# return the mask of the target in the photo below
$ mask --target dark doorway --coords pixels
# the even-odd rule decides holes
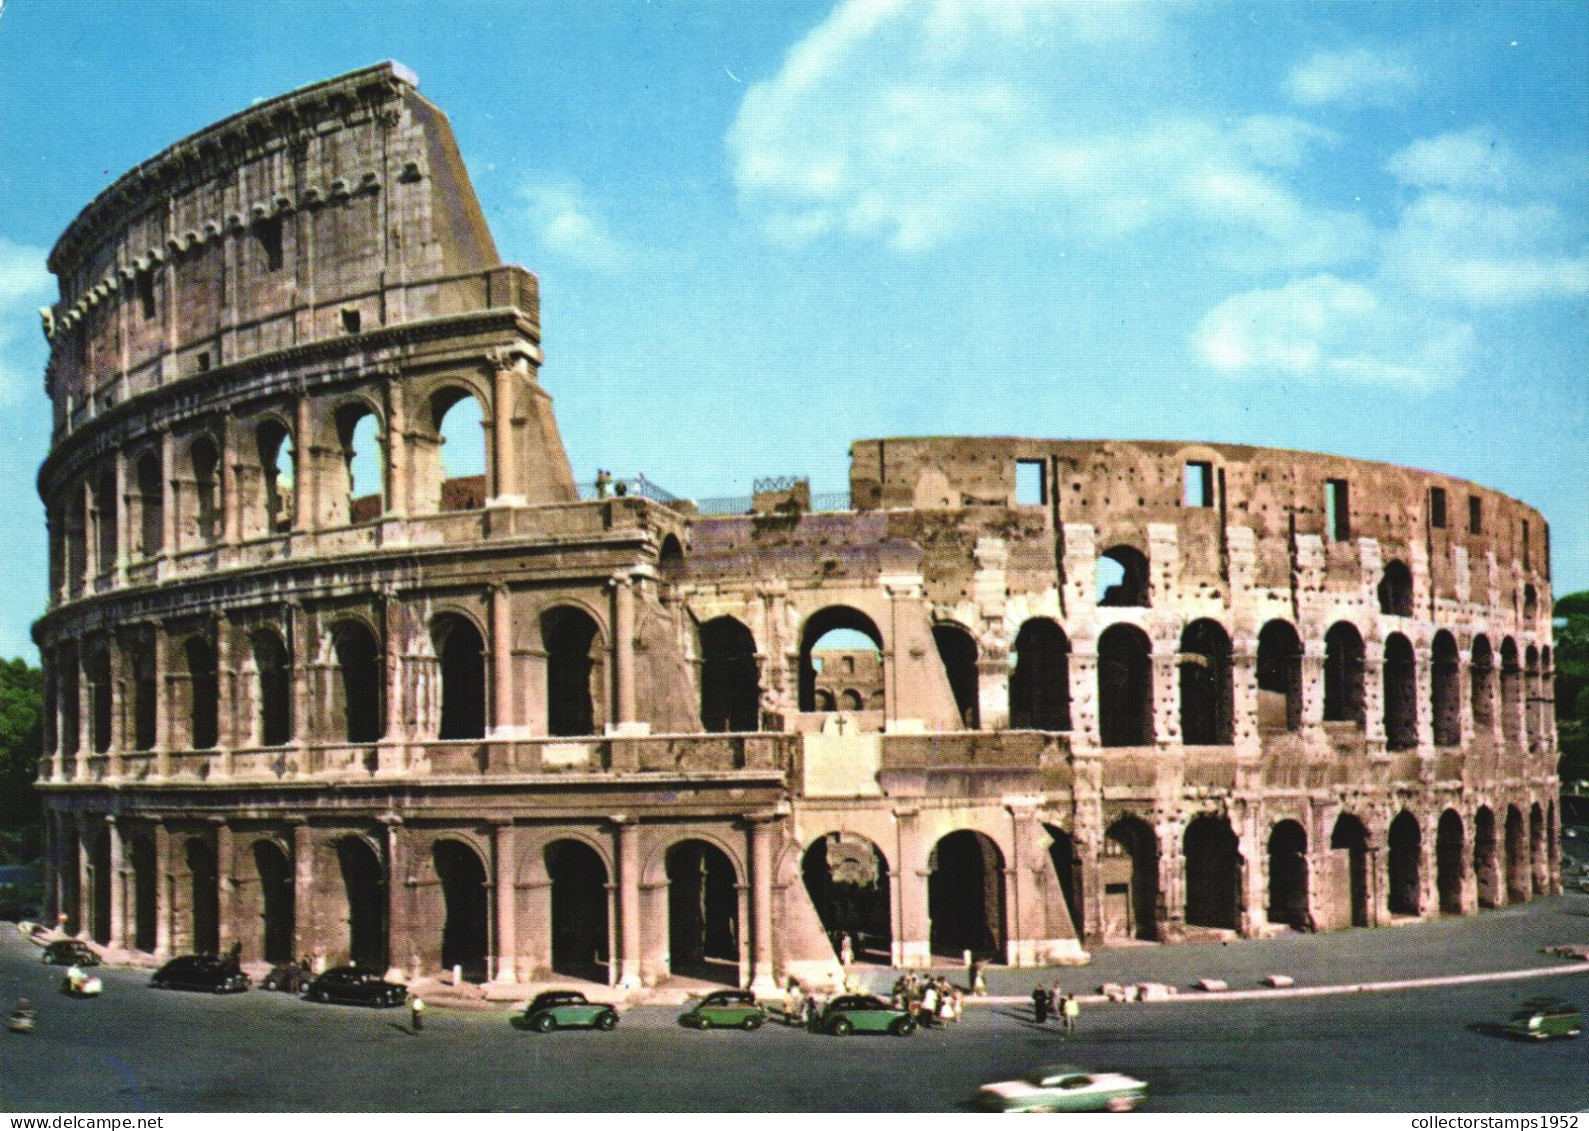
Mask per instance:
[[[1308,931],[1312,923],[1308,887],[1307,836],[1301,824],[1293,820],[1283,820],[1274,825],[1268,844],[1268,861],[1269,883],[1267,916],[1269,923],[1283,923],[1299,931]]]
[[[719,617],[701,625],[699,634],[701,655],[700,688],[702,727],[709,732],[753,732],[759,729],[759,680],[754,639],[749,629],[733,617]]]
[[[1412,613],[1413,597],[1413,582],[1409,568],[1400,560],[1393,560],[1386,565],[1377,591],[1381,614],[1391,616],[1410,617]]]
[[[111,919],[112,887],[114,879],[111,863],[110,840],[111,836],[109,828],[102,827],[91,844],[89,864],[90,868],[91,894],[90,935],[93,940],[103,946],[112,942]]]
[[[543,642],[547,653],[548,693],[548,730],[553,736],[586,736],[596,732],[595,704],[592,690],[593,674],[597,668],[597,658],[594,652],[598,627],[589,615],[579,610],[565,607],[549,611],[542,619]]]
[[[481,739],[485,734],[486,697],[485,648],[481,634],[472,622],[459,615],[441,615],[433,621],[432,634],[439,661],[441,680],[441,702],[438,739]]]
[[[887,965],[892,958],[890,879],[883,855],[869,839],[848,833],[831,833],[815,841],[806,851],[801,864],[805,886],[836,955],[841,953],[843,938],[848,935],[857,961]]]
[[[737,877],[732,863],[723,851],[704,841],[692,839],[673,844],[666,855],[666,872],[668,880],[669,942],[672,973],[735,985],[739,984],[739,934]]]
[[[1404,809],[1391,823],[1388,837],[1389,859],[1389,880],[1388,907],[1391,915],[1421,915],[1421,880],[1422,858],[1421,833],[1416,819]]]
[[[600,983],[609,982],[609,922],[608,873],[605,863],[593,848],[577,840],[563,839],[549,844],[545,850],[545,864],[551,884],[550,897],[552,966],[554,973]]]
[[[1460,709],[1461,705],[1459,656],[1455,640],[1449,632],[1442,630],[1433,638],[1431,654],[1431,712],[1434,743],[1439,746],[1458,746],[1461,741]]]
[[[1112,747],[1146,745],[1154,741],[1151,647],[1147,634],[1133,625],[1117,624],[1107,629],[1098,640],[1099,717],[1102,745]]]
[[[1192,820],[1183,839],[1186,874],[1185,921],[1189,925],[1232,930],[1239,929],[1239,920],[1242,864],[1237,837],[1226,818],[1205,816]]]
[[[976,643],[968,631],[957,626],[941,624],[933,627],[933,637],[955,701],[957,716],[967,730],[979,729],[978,651]]]
[[[284,850],[272,841],[261,839],[253,843],[252,854],[260,886],[262,939],[262,958],[271,964],[287,962],[294,958],[295,914],[295,898],[293,869]]]
[[[1524,822],[1521,814],[1515,806],[1509,806],[1505,826],[1506,879],[1508,903],[1519,903],[1529,899],[1530,886],[1528,850],[1524,830]]]
[[[1343,813],[1336,821],[1331,838],[1331,850],[1348,852],[1347,869],[1351,925],[1355,927],[1368,927],[1370,920],[1370,888],[1368,840],[1366,828],[1358,817]]]
[[[1072,925],[1075,937],[1079,939],[1083,936],[1085,922],[1083,913],[1082,886],[1080,882],[1081,864],[1077,858],[1074,838],[1068,832],[1057,826],[1045,824],[1044,828],[1050,837],[1049,855]]]
[[[280,636],[272,631],[263,631],[255,634],[253,642],[255,663],[258,671],[259,740],[263,746],[280,746],[290,742],[293,727],[292,712],[292,672],[287,650]]]
[[[360,966],[383,971],[387,967],[386,890],[385,874],[377,852],[360,836],[345,836],[335,843],[348,909],[348,949],[350,961]]]
[[[1417,728],[1416,677],[1413,648],[1407,638],[1399,633],[1389,635],[1385,645],[1383,670],[1384,690],[1384,726],[1388,750],[1415,749],[1418,742]]]
[[[1332,626],[1326,635],[1324,721],[1353,723],[1361,727],[1364,723],[1364,697],[1365,651],[1361,635],[1352,623],[1341,621]]]
[[[91,747],[95,753],[104,753],[109,750],[112,740],[112,725],[114,710],[110,664],[108,652],[97,649],[89,654],[85,666],[86,685],[89,697],[89,718]]]
[[[1003,856],[996,844],[984,834],[964,829],[944,836],[936,845],[929,861],[928,891],[931,953],[960,960],[966,951],[999,962],[1005,961],[1005,881]]]
[[[382,705],[384,674],[381,653],[373,633],[361,622],[349,621],[338,625],[335,631],[335,649],[339,672],[339,685],[345,737],[348,742],[362,744],[377,742],[384,733]]]
[[[133,881],[133,947],[145,953],[155,951],[157,936],[157,877],[154,845],[150,837],[140,836],[130,839],[129,852]]]
[[[1462,885],[1464,874],[1465,850],[1462,820],[1454,810],[1447,809],[1442,814],[1437,827],[1436,851],[1438,900],[1441,914],[1462,915]]]
[[[190,838],[184,844],[184,855],[190,879],[192,948],[195,953],[208,954],[218,953],[220,948],[219,925],[219,895],[218,872],[215,856],[209,844],[199,838]]]
[[[488,880],[485,868],[478,854],[467,845],[457,841],[444,839],[435,841],[432,851],[434,865],[441,884],[446,911],[442,934],[441,963],[445,970],[460,967],[465,981],[480,983],[489,977],[487,958],[490,951]]]
[[[192,637],[185,644],[185,656],[188,670],[190,702],[189,717],[191,747],[196,750],[206,750],[216,746],[218,739],[218,678],[215,654],[208,641],[200,637]]]
[[[1010,677],[1011,728],[1066,732],[1072,727],[1069,676],[1069,644],[1065,633],[1052,621],[1040,618],[1025,621],[1015,640],[1015,665]]]
[[[1158,938],[1158,840],[1151,826],[1137,817],[1122,817],[1109,827],[1103,844],[1102,877],[1104,896],[1102,932],[1105,938],[1120,938],[1153,941]]]
[[[155,669],[153,650],[145,643],[132,650],[129,657],[129,673],[133,690],[132,731],[133,749],[140,751],[152,750],[156,743],[158,699],[157,690],[158,675]]]
[[[1302,645],[1294,626],[1284,620],[1272,620],[1263,626],[1258,638],[1257,655],[1257,677],[1259,692],[1259,729],[1267,731],[1298,731],[1301,725],[1302,693],[1301,665]]]
[[[1478,903],[1481,908],[1492,909],[1504,905],[1504,890],[1499,859],[1494,813],[1487,807],[1481,807],[1475,815],[1473,861],[1477,890]]]
[[[1183,743],[1187,745],[1227,745],[1233,742],[1233,689],[1230,639],[1223,627],[1213,620],[1201,619],[1187,626],[1181,635],[1179,665],[1180,717]]]
[[[1547,894],[1549,867],[1546,846],[1544,813],[1538,802],[1531,806],[1529,818],[1529,837],[1531,888],[1532,896],[1537,897]]]
[[[1486,739],[1491,738],[1494,716],[1495,682],[1494,655],[1487,637],[1480,635],[1474,638],[1470,662],[1470,693],[1471,709],[1476,738]]]

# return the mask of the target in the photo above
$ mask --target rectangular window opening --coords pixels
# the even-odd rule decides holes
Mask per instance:
[[[1478,534],[1482,532],[1482,505],[1480,497],[1475,495],[1470,495],[1468,499],[1468,521],[1469,533]]]
[[[1188,507],[1209,508],[1214,506],[1213,475],[1213,465],[1208,462],[1187,462],[1184,467],[1183,486],[1183,505]]]
[[[1022,506],[1043,505],[1047,503],[1045,463],[1039,460],[1018,460],[1016,464],[1016,503]]]
[[[200,373],[208,372],[211,367],[211,354],[207,351],[202,351],[197,356],[197,371]]]
[[[257,222],[254,227],[254,232],[264,256],[266,271],[273,272],[281,269],[283,265],[282,232],[282,222],[280,217],[272,217]]]
[[[143,320],[153,320],[156,315],[156,300],[153,271],[144,270],[138,273],[136,277],[136,286]]]
[[[1351,538],[1350,515],[1349,486],[1347,481],[1338,479],[1326,480],[1325,489],[1326,518],[1331,539],[1337,541],[1345,541]]]
[[[348,334],[359,334],[361,325],[361,315],[358,309],[342,309],[341,314],[341,323],[344,332]]]
[[[1445,489],[1440,487],[1431,487],[1429,495],[1430,523],[1433,528],[1444,529],[1447,524],[1447,498]]]

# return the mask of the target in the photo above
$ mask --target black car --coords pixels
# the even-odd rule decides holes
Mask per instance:
[[[49,943],[44,949],[41,962],[48,965],[75,966],[86,967],[99,965],[101,960],[97,954],[83,942],[73,939],[65,939]]]
[[[309,1000],[319,1002],[340,1002],[385,1007],[401,1006],[406,1001],[408,992],[405,986],[385,981],[372,970],[351,966],[344,966],[329,969],[309,983],[304,996]]]
[[[172,959],[154,973],[149,984],[157,989],[179,989],[218,993],[246,992],[250,986],[250,980],[233,959],[204,954],[192,954]]]

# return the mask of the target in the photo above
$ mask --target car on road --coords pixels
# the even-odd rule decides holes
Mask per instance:
[[[1019,1079],[983,1085],[978,1091],[976,1105],[980,1110],[1010,1113],[1043,1112],[1125,1112],[1133,1110],[1146,1100],[1147,1083],[1119,1073],[1093,1073],[1073,1065],[1055,1065],[1040,1068]]]
[[[1541,1040],[1553,1037],[1574,1038],[1581,1033],[1583,1025],[1582,1013],[1576,1005],[1556,999],[1540,998],[1526,1001],[1513,1013],[1503,1027],[1505,1033],[1536,1040]]]
[[[250,979],[232,958],[206,954],[191,954],[171,959],[152,975],[148,985],[160,989],[178,989],[217,993],[246,992],[250,987]]]
[[[45,947],[41,957],[42,962],[47,965],[78,966],[98,966],[101,961],[98,955],[84,943],[75,939],[65,939],[52,942]]]
[[[368,1005],[379,1008],[401,1006],[406,1001],[408,993],[407,987],[384,980],[372,970],[354,966],[340,966],[326,971],[309,982],[304,994],[306,999],[320,1003],[335,1002]]]
[[[875,996],[863,995],[843,995],[833,999],[820,1016],[818,1030],[838,1037],[861,1032],[883,1032],[898,1036],[910,1036],[918,1027],[918,1022],[908,1012],[897,1008]]]
[[[752,1030],[760,1028],[766,1019],[766,1012],[749,990],[723,990],[710,993],[679,1019],[685,1024],[703,1030],[716,1027]]]
[[[543,1033],[562,1028],[594,1028],[609,1032],[616,1027],[619,1019],[616,1011],[611,1005],[589,1001],[582,992],[574,991],[548,991],[540,994],[527,1006],[522,1017],[522,1024],[534,1031]]]

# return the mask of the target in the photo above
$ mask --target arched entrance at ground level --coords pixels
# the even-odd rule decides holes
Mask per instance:
[[[1156,835],[1147,823],[1135,817],[1124,817],[1110,826],[1105,837],[1101,865],[1103,890],[1102,933],[1105,938],[1124,938],[1152,941],[1157,939],[1158,869],[1158,848]]]
[[[65,865],[59,875],[58,910],[67,916],[64,930],[70,934],[77,934],[82,928],[80,914],[81,903],[80,878],[80,868],[71,865],[80,858],[81,840],[74,826],[66,835],[63,842],[61,859]]]
[[[1368,838],[1366,827],[1357,817],[1343,813],[1336,821],[1331,838],[1333,884],[1347,897],[1351,926],[1366,927],[1370,924],[1370,903]]]
[[[384,870],[375,849],[360,836],[347,836],[338,840],[335,845],[347,903],[348,953],[350,961],[361,966],[382,970],[387,967],[386,888]]]
[[[807,849],[801,861],[804,884],[836,955],[842,954],[843,937],[849,936],[855,961],[889,964],[892,950],[890,879],[883,855],[870,840],[852,833],[834,832],[815,840]]]
[[[700,715],[703,728],[709,732],[753,732],[759,729],[759,680],[754,639],[748,627],[733,617],[723,616],[709,621],[700,626]]]
[[[132,872],[133,904],[133,920],[132,945],[137,950],[150,953],[156,949],[157,877],[153,840],[145,835],[130,839],[128,854]]]
[[[1239,929],[1239,917],[1242,862],[1237,838],[1226,817],[1202,816],[1191,822],[1184,837],[1184,852],[1186,873],[1185,920],[1188,925],[1233,930]]]
[[[1084,924],[1081,876],[1081,863],[1077,858],[1074,838],[1067,832],[1057,826],[1045,824],[1044,828],[1050,837],[1049,856],[1071,920],[1075,936],[1080,940],[1084,931]]]
[[[220,948],[218,872],[214,853],[209,844],[198,838],[189,838],[184,845],[184,857],[190,877],[191,947],[195,953],[218,953]]]
[[[1531,880],[1532,895],[1536,897],[1546,894],[1548,886],[1549,866],[1546,847],[1544,815],[1540,805],[1536,803],[1531,806],[1529,821]]]
[[[1465,857],[1464,832],[1461,817],[1453,810],[1447,809],[1442,814],[1437,827],[1436,850],[1437,878],[1437,891],[1440,913],[1450,915],[1462,914],[1462,887]]]
[[[544,852],[545,868],[550,879],[551,947],[551,965],[555,973],[601,983],[609,983],[609,918],[608,873],[605,863],[593,848],[578,840],[562,839],[547,845]]]
[[[1421,914],[1421,883],[1422,861],[1421,833],[1417,820],[1404,809],[1391,823],[1388,835],[1389,862],[1388,871],[1389,888],[1388,897],[1388,909],[1391,914],[1415,916]]]
[[[483,983],[489,975],[486,958],[490,952],[488,881],[485,867],[477,853],[465,843],[442,838],[434,843],[432,849],[433,862],[441,884],[446,912],[442,933],[441,962],[444,969],[461,968],[464,980]]]
[[[668,892],[670,972],[733,985],[739,984],[739,902],[736,871],[727,854],[707,841],[688,839],[669,847],[666,857]]]
[[[252,855],[260,886],[261,956],[266,962],[275,963],[290,961],[294,956],[295,914],[295,899],[293,870],[286,853],[280,846],[269,840],[259,839],[252,845]]]
[[[1530,886],[1528,852],[1522,815],[1515,806],[1509,806],[1505,826],[1506,887],[1508,904],[1526,901],[1529,897]]]
[[[974,730],[979,728],[978,648],[970,633],[957,625],[939,624],[932,628],[934,641],[954,698],[957,716],[966,729]]]
[[[931,953],[960,959],[965,952],[1002,962],[1005,956],[1005,881],[1003,856],[996,844],[984,834],[964,829],[941,838],[929,856],[928,901]]]
[[[1504,902],[1503,885],[1497,847],[1497,840],[1494,813],[1487,807],[1480,807],[1475,816],[1473,863],[1476,881],[1478,903],[1480,907],[1488,909],[1502,906]]]
[[[1268,922],[1283,923],[1299,931],[1309,930],[1312,924],[1308,885],[1307,838],[1302,825],[1294,820],[1282,820],[1273,827],[1268,843]]]
[[[93,840],[89,856],[91,904],[90,915],[90,937],[102,946],[111,942],[111,908],[113,875],[111,866],[110,829],[102,827]]]

